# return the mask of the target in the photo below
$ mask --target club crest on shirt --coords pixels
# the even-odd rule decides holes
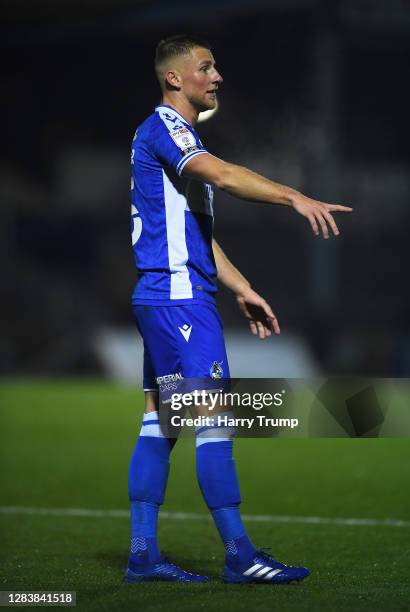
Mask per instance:
[[[214,361],[210,369],[210,375],[212,379],[221,379],[223,375],[222,362],[220,362]]]

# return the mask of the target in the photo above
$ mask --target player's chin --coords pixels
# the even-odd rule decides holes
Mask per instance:
[[[217,104],[217,102],[216,97],[207,96],[203,101],[202,105],[201,112],[203,112],[207,110],[212,110],[216,108]]]

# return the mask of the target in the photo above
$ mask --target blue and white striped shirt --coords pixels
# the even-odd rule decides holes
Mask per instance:
[[[162,104],[137,128],[132,144],[131,165],[132,169],[131,190],[132,207],[131,224],[133,251],[139,278],[133,294],[133,303],[172,304],[200,301],[213,301],[216,290],[216,269],[212,249],[213,215],[213,190],[211,185],[183,178],[182,172],[187,162],[195,156],[207,152],[193,127],[175,109]]]

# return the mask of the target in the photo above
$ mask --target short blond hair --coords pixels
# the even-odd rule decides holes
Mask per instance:
[[[198,37],[184,34],[178,34],[162,40],[157,44],[155,55],[155,68],[158,79],[161,81],[160,77],[165,64],[171,58],[180,57],[184,55],[189,55],[192,49],[197,48],[204,48],[210,50],[212,49],[208,42]]]

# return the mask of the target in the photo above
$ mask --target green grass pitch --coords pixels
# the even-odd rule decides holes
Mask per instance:
[[[7,381],[1,384],[0,403],[1,508],[0,515],[0,590],[76,590],[78,609],[99,611],[128,610],[163,611],[205,609],[302,611],[409,610],[410,527],[247,522],[249,533],[258,546],[271,546],[273,555],[284,562],[308,565],[313,573],[303,584],[283,586],[255,585],[224,585],[220,579],[224,553],[212,521],[160,519],[159,535],[162,552],[186,569],[211,576],[210,584],[189,586],[163,583],[125,584],[121,583],[129,542],[128,517],[57,516],[5,513],[4,507],[115,509],[127,510],[127,472],[129,459],[139,430],[144,398],[137,390],[98,381],[49,382]],[[408,439],[244,439],[235,441],[235,453],[243,497],[242,509],[245,514],[410,520],[410,468]],[[207,513],[196,482],[194,440],[182,439],[175,447],[164,511]]]

